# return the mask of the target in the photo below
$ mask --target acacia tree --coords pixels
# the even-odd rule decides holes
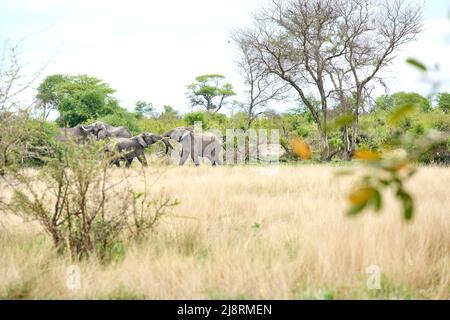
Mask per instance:
[[[246,113],[247,119],[246,130],[250,129],[252,123],[258,116],[266,112],[267,104],[272,100],[277,100],[282,99],[290,88],[285,83],[281,83],[273,74],[267,72],[260,64],[258,57],[251,48],[251,44],[247,43],[245,37],[240,37],[238,31],[234,36],[234,40],[239,50],[239,57],[236,63],[239,71],[244,79],[244,83],[247,87],[246,92],[246,101],[238,104],[241,109]]]
[[[317,126],[320,136],[322,160],[329,160],[334,153],[330,150],[328,138],[328,123],[331,109],[337,106],[336,91],[343,90],[354,93],[355,104],[354,109],[355,119],[353,123],[351,144],[356,143],[359,112],[368,83],[374,79],[379,71],[392,61],[392,55],[400,45],[412,40],[414,35],[420,31],[420,11],[412,9],[399,0],[393,3],[374,0],[272,0],[270,4],[255,14],[253,27],[240,32],[239,38],[246,41],[265,72],[273,74],[290,85],[310,112]],[[330,77],[332,66],[339,66],[348,77],[342,78],[342,88],[337,88]],[[310,97],[316,97],[320,102],[319,106],[314,105]],[[353,86],[347,85],[353,81]]]
[[[225,76],[217,74],[207,74],[196,77],[196,82],[188,85],[186,94],[192,107],[199,106],[203,106],[207,112],[218,112],[227,102],[227,98],[236,94],[233,90],[233,86],[229,83],[223,83],[225,79]]]

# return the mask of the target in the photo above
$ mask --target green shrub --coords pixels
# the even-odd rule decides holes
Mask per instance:
[[[172,129],[176,127],[184,126],[185,122],[181,119],[175,118],[170,118],[169,117],[162,119],[155,119],[151,118],[149,119],[142,119],[138,120],[137,124],[140,132],[151,132],[157,134],[161,134]]]
[[[98,120],[109,124],[115,126],[123,126],[127,128],[135,135],[139,134],[141,131],[135,114],[124,110],[122,110],[112,114],[104,116],[104,117],[98,119]],[[96,120],[92,120],[89,122],[93,122]]]
[[[210,129],[214,129],[219,130],[224,132],[227,128],[229,121],[226,115],[219,113],[208,112],[200,111],[188,113],[184,116],[184,121],[187,126],[193,126],[197,122],[202,122],[202,129],[206,130]]]

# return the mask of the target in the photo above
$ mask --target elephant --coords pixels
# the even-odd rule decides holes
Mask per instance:
[[[169,138],[181,143],[182,147],[180,158],[179,165],[183,165],[190,154],[195,166],[199,166],[199,157],[206,157],[211,161],[212,165],[222,164],[220,158],[220,154],[223,143],[217,136],[211,133],[198,133],[194,132],[193,128],[187,127],[177,127],[163,134],[163,138]]]
[[[131,138],[132,136],[131,132],[126,128],[121,126],[117,127],[98,121],[90,125],[93,127],[93,133],[96,137],[99,140],[104,139],[109,137],[118,138]]]
[[[61,142],[65,142],[70,138],[74,139],[74,141],[78,143],[82,143],[86,142],[89,138],[94,138],[94,126],[92,125],[78,125],[72,128],[61,128],[60,130],[60,134],[55,139]]]
[[[145,157],[144,150],[147,146],[151,145],[161,140],[165,144],[167,149],[166,153],[168,152],[168,148],[173,148],[168,141],[161,136],[146,132],[130,138],[113,138],[111,141],[112,147],[111,144],[108,148],[108,150],[116,152],[118,154],[112,156],[111,164],[115,164],[117,167],[120,167],[120,161],[126,161],[126,167],[129,168],[134,158],[136,158],[140,161],[143,166],[147,166],[147,162]]]

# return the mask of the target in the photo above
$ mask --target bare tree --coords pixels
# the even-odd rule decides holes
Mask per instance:
[[[20,45],[25,38],[16,42],[8,41],[4,41],[1,49],[0,62],[0,174],[4,174],[4,168],[14,162],[22,162],[25,157],[29,157],[29,147],[25,139],[28,134],[29,129],[26,125],[33,103],[23,103],[23,94],[32,88],[33,84],[45,68],[47,64],[40,69],[32,73],[27,75],[25,71],[25,65],[20,62]]]
[[[354,94],[352,88],[346,88],[346,85],[349,81],[350,74],[351,70],[347,68],[347,69],[337,65],[334,65],[327,68],[328,75],[332,83],[335,90],[332,96],[335,98],[339,114],[342,116],[348,115],[352,112],[353,108],[352,109],[353,101],[352,101]],[[346,120],[342,127],[342,139],[344,150],[344,154],[348,153],[350,149],[349,124],[351,122],[351,118],[350,121]]]
[[[0,112],[9,111],[20,109],[30,108],[33,103],[26,105],[20,105],[21,95],[32,87],[35,82],[39,77],[50,62],[50,60],[39,69],[28,75],[24,72],[25,65],[20,62],[20,45],[26,38],[16,42],[8,41],[4,41],[1,51],[0,62]]]
[[[272,74],[267,72],[258,59],[257,53],[252,48],[251,44],[247,43],[246,39],[236,30],[233,38],[239,50],[239,57],[236,63],[238,68],[244,79],[244,83],[247,87],[246,94],[246,102],[239,103],[239,107],[246,113],[247,118],[246,129],[250,129],[252,123],[258,116],[266,112],[267,106],[270,101],[283,99],[290,88],[286,83],[282,83]]]
[[[343,39],[341,28],[342,23],[341,18],[345,14],[346,1],[340,0],[319,0],[291,1],[273,0],[269,6],[260,10],[255,16],[255,22],[254,27],[240,33],[258,54],[258,59],[266,72],[277,76],[284,81],[298,94],[300,99],[309,110],[317,126],[320,135],[321,149],[321,156],[322,160],[328,160],[330,155],[327,127],[329,108],[329,98],[333,87],[326,82],[326,66],[332,63],[334,59],[345,54],[347,39]],[[319,97],[320,107],[314,104],[310,97]]]
[[[330,149],[328,139],[327,124],[330,112],[336,105],[332,104],[336,91],[343,90],[355,93],[355,120],[352,126],[352,136],[350,144],[354,147],[356,142],[359,112],[362,106],[363,96],[368,83],[376,78],[378,72],[392,61],[392,55],[400,45],[412,40],[420,30],[420,10],[407,7],[402,0],[380,2],[375,0],[272,0],[269,5],[255,14],[253,27],[240,32],[239,38],[246,42],[252,49],[258,62],[257,66],[264,72],[275,75],[289,85],[298,94],[300,99],[309,110],[317,126],[320,135],[322,160],[329,160],[334,153]],[[338,66],[344,74],[340,88],[331,78],[333,66]],[[318,97],[321,106],[315,106],[309,97]]]
[[[367,92],[369,83],[377,79],[380,71],[391,64],[395,58],[395,52],[402,46],[409,42],[414,41],[422,29],[421,8],[408,5],[404,0],[383,1],[369,0],[354,0],[354,12],[348,24],[347,34],[350,40],[344,58],[352,76],[347,86],[354,88],[355,95],[354,116],[352,127],[351,139],[349,151],[345,157],[350,160],[356,148],[359,120],[359,116],[364,104],[364,96]]]

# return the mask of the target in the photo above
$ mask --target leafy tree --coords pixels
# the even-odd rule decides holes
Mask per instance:
[[[428,112],[432,110],[432,108],[430,100],[417,93],[412,93],[398,92],[391,95],[384,95],[376,98],[375,103],[375,110],[391,111],[396,108],[406,105],[414,105],[423,112]]]
[[[212,111],[217,112],[227,103],[226,98],[237,94],[233,91],[233,86],[229,83],[223,83],[225,79],[224,75],[214,74],[207,74],[196,77],[196,82],[188,85],[186,94],[192,107],[203,106],[208,112]]]
[[[442,92],[438,94],[437,101],[437,108],[441,110],[445,113],[448,114],[450,111],[450,93],[444,92]]]
[[[61,74],[55,74],[47,77],[44,80],[39,86],[37,90],[38,90],[37,98],[39,102],[38,104],[42,109],[42,116],[45,121],[51,111],[57,109],[58,102],[58,98],[56,92],[57,86],[67,81],[69,76]]]
[[[428,112],[432,110],[430,100],[417,93],[411,93],[399,92],[394,94],[393,95],[394,103],[394,107],[396,108],[404,105],[413,104],[417,106],[420,111],[424,112]]]
[[[179,115],[178,111],[173,108],[172,106],[168,105],[164,105],[163,107],[163,111],[160,116],[159,118],[162,119],[175,119],[179,117]]]
[[[194,126],[196,122],[202,122],[202,129],[214,129],[225,130],[229,121],[226,115],[218,113],[213,113],[202,111],[198,111],[194,112],[188,113],[183,118],[186,124],[190,126]]]
[[[382,110],[382,111],[386,111],[392,109],[395,104],[394,98],[393,95],[386,94],[381,96],[380,96],[375,99],[375,111]]]
[[[69,75],[53,75],[46,78],[43,83],[39,86],[37,97],[44,103],[56,109],[59,113],[59,117],[57,120],[58,125],[71,127],[84,122],[90,119],[96,119],[117,112],[121,109],[116,99],[111,95],[116,91],[99,79],[91,76],[85,75],[67,76]]]
[[[129,129],[133,134],[137,134],[141,132],[137,120],[136,114],[121,108],[117,111],[111,114],[96,119],[114,126],[123,126]]]
[[[149,117],[153,117],[155,113],[155,109],[152,103],[151,102],[147,102],[140,100],[136,102],[135,105],[134,111],[138,118]]]
[[[205,112],[199,111],[195,111],[197,112],[193,112],[185,114],[183,118],[186,124],[191,126],[195,124],[197,122],[202,122],[202,127],[205,128],[206,128],[206,119]]]

